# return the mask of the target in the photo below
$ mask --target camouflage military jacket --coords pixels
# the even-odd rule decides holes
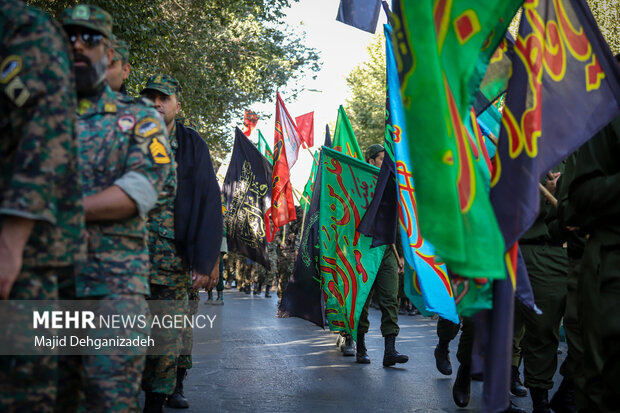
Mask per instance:
[[[159,114],[142,100],[137,102],[132,98],[115,93],[107,85],[102,95],[95,103],[84,99],[78,102],[78,115],[77,130],[80,147],[81,173],[84,196],[93,195],[115,184],[118,179],[128,173],[133,172],[146,179],[145,184],[150,184],[158,194],[162,189],[172,161],[166,128]],[[78,296],[102,295],[116,293],[149,293],[148,279],[150,266],[148,253],[146,220],[144,216],[137,215],[120,221],[87,222],[88,241],[88,260],[76,281],[76,291]]]
[[[175,245],[174,212],[175,201],[177,190],[177,165],[174,159],[178,148],[178,141],[176,137],[176,121],[170,136],[170,144],[172,152],[172,166],[165,180],[164,188],[160,194],[156,205],[149,215],[148,223],[149,235],[149,251],[152,265],[151,270],[150,282],[154,284],[171,286],[186,285],[190,282],[189,272],[178,253]]]
[[[37,220],[24,251],[23,267],[66,266],[85,258],[84,214],[78,173],[77,144],[75,137],[75,89],[69,53],[62,29],[46,15],[16,0],[7,0],[0,9],[0,137],[0,214],[17,216]]]

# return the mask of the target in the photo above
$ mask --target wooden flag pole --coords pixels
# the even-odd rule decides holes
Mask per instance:
[[[547,200],[556,208],[557,208],[558,202],[556,198],[549,192],[545,186],[543,186],[539,181],[539,189],[540,191]],[[495,146],[497,147],[498,143],[498,138],[496,137],[491,133],[488,136]]]

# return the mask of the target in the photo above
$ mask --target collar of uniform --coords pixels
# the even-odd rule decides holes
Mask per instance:
[[[117,99],[116,94],[107,84],[98,100],[94,102],[87,98],[81,99],[78,103],[78,116],[85,116],[93,114],[116,113],[118,109],[117,106]]]
[[[176,153],[176,149],[178,148],[177,131],[177,124],[176,119],[173,123],[173,127],[169,135],[169,141],[171,149]]]

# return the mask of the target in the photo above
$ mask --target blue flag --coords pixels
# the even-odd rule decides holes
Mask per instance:
[[[539,203],[539,179],[620,113],[620,71],[591,14],[585,0],[542,0],[525,3],[519,33],[514,46],[515,56],[503,116],[491,196],[492,203],[507,246],[516,242],[537,218]]]
[[[400,97],[400,87],[396,63],[391,41],[391,29],[390,25],[385,25],[388,93],[395,162],[395,172],[397,184],[397,195],[399,203],[399,226],[405,261],[416,270],[410,280],[405,280],[405,285],[410,287],[404,291],[411,300],[416,302],[415,296],[421,293],[424,300],[424,306],[426,311],[438,314],[442,317],[455,323],[459,322],[452,290],[445,264],[435,261],[435,250],[429,242],[423,239],[418,228],[415,189],[411,169],[416,167],[411,163],[408,138],[405,127],[405,118],[404,111]]]

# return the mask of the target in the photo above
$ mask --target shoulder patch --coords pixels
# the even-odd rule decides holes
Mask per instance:
[[[117,111],[117,107],[115,104],[111,103],[107,103],[104,105],[104,109],[106,113],[116,113]]]
[[[134,116],[130,115],[123,115],[118,118],[117,123],[118,127],[120,128],[122,132],[127,132],[125,131],[129,130],[135,126],[135,121],[136,123]]]
[[[151,142],[148,147],[150,152],[153,159],[156,164],[167,164],[172,163],[164,145],[155,137],[153,137]]]
[[[17,76],[7,85],[5,87],[5,92],[8,97],[19,107],[23,106],[26,102],[30,96],[28,89],[19,76]]]
[[[1,62],[0,67],[0,83],[5,84],[15,77],[21,70],[22,66],[22,60],[20,56],[14,55],[10,55]]]
[[[139,122],[135,127],[134,131],[136,135],[143,138],[147,138],[156,133],[160,131],[159,123],[157,119],[151,117],[147,117]]]

